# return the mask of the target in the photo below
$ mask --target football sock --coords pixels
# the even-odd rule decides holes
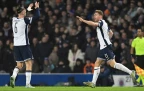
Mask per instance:
[[[127,73],[130,74],[132,73],[132,71],[128,69],[128,68],[123,65],[119,63],[115,63],[114,68],[118,69]]]
[[[16,78],[17,75],[19,71],[19,68],[17,67],[15,67],[13,71],[12,77]]]
[[[26,76],[26,85],[29,85],[31,80],[31,74],[32,74],[31,70],[27,70],[25,74]]]
[[[100,67],[94,67],[94,71],[93,76],[92,83],[96,84],[96,82],[100,72]]]

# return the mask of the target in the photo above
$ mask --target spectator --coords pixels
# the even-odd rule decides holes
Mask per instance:
[[[79,44],[80,40],[78,35],[77,34],[76,28],[74,27],[69,31],[70,34],[69,38],[68,38],[71,44],[75,43],[78,44]]]
[[[94,70],[94,65],[91,61],[91,60],[87,58],[86,61],[86,63],[83,70],[84,73],[93,73],[94,72],[93,68]]]
[[[85,57],[86,58],[90,58],[91,62],[95,63],[93,62],[95,62],[97,57],[98,49],[96,45],[95,41],[91,41],[90,46],[86,48]]]
[[[6,36],[4,36],[2,31],[0,31],[0,40],[4,41],[5,37]]]
[[[4,55],[3,57],[4,53],[3,55],[4,51],[4,46],[2,41],[0,39],[0,64],[2,69],[3,65],[2,67],[3,63],[3,59]]]
[[[107,67],[103,65],[102,67],[101,65],[100,72],[97,83],[95,84],[98,86],[112,86],[113,84],[113,80],[110,74],[110,69]]]
[[[59,59],[64,61],[65,64],[68,65],[68,60],[67,62],[68,58],[69,46],[68,41],[64,41],[61,48],[59,48],[58,53]]]
[[[61,42],[60,37],[55,37],[55,45],[59,47],[60,49],[62,46],[62,40]]]
[[[67,39],[67,35],[63,33],[61,37],[61,42],[63,43],[65,41],[69,41]]]
[[[47,59],[49,58],[45,58],[44,60],[44,64],[43,68],[44,66],[43,70],[44,68],[43,73],[51,73],[51,72],[54,68],[55,67],[50,60]]]
[[[63,61],[59,61],[58,66],[51,72],[56,73],[71,73],[71,70],[69,66],[65,65]]]
[[[59,28],[55,28],[54,33],[54,37],[59,37],[60,36],[59,29]]]
[[[72,49],[70,49],[68,54],[69,66],[73,72],[74,68],[74,67],[76,63],[76,61],[78,58],[82,60],[84,59],[84,57],[80,49],[79,49],[77,44],[74,44],[72,47]]]
[[[44,35],[44,33],[45,33],[43,28],[42,27],[38,27],[37,37],[39,41],[41,40]]]
[[[45,30],[47,34],[49,34],[51,39],[54,40],[54,35],[53,37],[54,33],[53,35],[54,31],[54,21],[51,17],[48,21],[47,23],[47,20],[44,24]]]
[[[37,55],[38,57],[37,52],[38,39],[37,38],[33,38],[31,47],[32,53],[36,61],[37,59],[38,61]]]
[[[83,9],[81,5],[78,5],[77,7],[76,14],[79,15],[82,13],[83,13]]]
[[[6,40],[5,49],[9,49],[10,47],[11,40],[9,39]]]
[[[122,64],[129,68],[129,69],[134,70],[135,69],[133,64],[131,60],[130,50],[131,49],[127,47],[129,46],[127,46],[123,43],[121,43],[121,48],[122,50],[120,54],[121,54],[121,59],[120,59]]]
[[[87,25],[85,28],[85,36],[86,40],[87,38],[91,38],[91,31],[89,27]]]
[[[85,52],[86,51],[86,47],[87,48],[90,46],[91,38],[87,38],[85,42],[83,44],[81,50],[82,48],[82,52]]]
[[[77,59],[76,61],[76,65],[74,67],[74,71],[72,72],[77,73],[83,73],[83,67],[84,67],[83,63],[81,59]]]
[[[63,33],[64,34],[65,27],[64,26],[60,26],[60,30],[59,31],[61,37]]]
[[[16,16],[17,14],[17,10],[16,6],[13,6],[12,8],[13,16],[17,17]]]
[[[60,20],[61,20],[62,25],[66,25],[67,23],[67,16],[66,11],[63,10],[61,13],[62,16]]]
[[[39,73],[40,72],[40,68],[38,62],[35,61],[37,60],[32,60],[32,72],[35,73]]]
[[[52,45],[49,41],[49,39],[45,36],[43,36],[42,39],[41,44],[40,42],[37,46],[37,50],[39,61],[39,63],[41,71],[42,71],[43,64],[44,62],[43,63],[44,58],[49,56],[52,51]]]
[[[4,22],[3,29],[2,28],[4,36],[7,38],[12,38],[12,30],[10,24],[8,22]]]
[[[130,53],[130,51],[125,44],[126,43],[121,43],[121,48],[122,50],[120,54],[121,54],[121,59],[120,59],[122,64],[126,66],[128,66],[128,64],[131,59],[130,56],[131,58]]]
[[[130,4],[130,8],[127,13],[131,18],[135,17],[135,16],[137,12],[137,7],[135,6],[135,2],[131,2]]]
[[[13,44],[12,41],[9,45],[9,47],[4,50],[3,55],[3,67],[6,72],[11,74],[12,76],[13,68],[14,68],[16,63],[15,63],[13,51]]]
[[[119,45],[118,42],[115,41],[113,44],[113,51],[116,56],[115,57],[116,62],[120,63],[120,56],[121,58],[120,54],[121,50]]]
[[[7,13],[3,12],[1,14],[1,21],[2,25],[3,25],[5,21],[9,21],[9,16],[5,14]]]
[[[55,45],[49,57],[48,58],[51,63],[55,66],[57,66],[59,58],[58,55],[58,47],[56,46]]]
[[[33,67],[32,65],[33,69],[32,67],[32,72],[35,73],[39,72],[39,62],[37,50],[38,40],[37,38],[33,38],[31,48],[34,59],[33,62]]]
[[[123,33],[122,34],[120,42],[121,44],[122,42],[125,43],[127,46],[128,44],[129,43],[127,38],[127,34],[125,32]]]

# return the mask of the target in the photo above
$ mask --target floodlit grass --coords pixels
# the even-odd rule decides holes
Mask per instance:
[[[54,87],[50,86],[51,87],[47,86],[45,87],[40,87],[32,88],[18,87],[13,88],[9,87],[0,87],[0,91],[144,91],[144,87],[98,87],[92,88],[83,86],[81,87],[58,87],[52,86]]]

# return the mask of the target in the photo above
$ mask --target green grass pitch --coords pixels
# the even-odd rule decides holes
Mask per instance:
[[[85,86],[81,87],[54,87],[50,86],[52,87],[46,86],[48,87],[40,87],[32,88],[18,87],[13,88],[9,87],[0,87],[0,91],[144,91],[144,87],[94,87],[96,88],[84,87]]]

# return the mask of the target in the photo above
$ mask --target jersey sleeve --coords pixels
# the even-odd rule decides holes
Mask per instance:
[[[40,13],[39,8],[37,8],[34,15],[32,16],[34,17],[24,18],[25,23],[27,24],[31,24],[32,22],[40,17]]]
[[[136,40],[134,39],[132,42],[131,47],[135,48],[136,44]]]
[[[34,15],[31,20],[31,22],[35,21],[36,20],[40,17],[40,11],[38,7],[35,11]]]
[[[30,18],[24,18],[24,20],[26,24],[30,24]]]

